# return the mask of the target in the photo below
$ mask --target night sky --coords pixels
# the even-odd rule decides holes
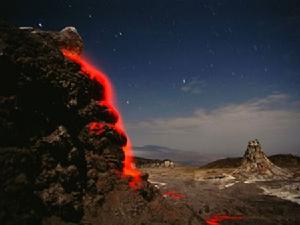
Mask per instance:
[[[59,30],[67,26],[75,26],[85,42],[85,55],[110,76],[116,90],[120,109],[134,144],[140,146],[149,144],[167,146],[182,150],[197,151],[205,153],[221,153],[240,154],[249,139],[254,138],[260,139],[268,152],[273,153],[283,152],[300,153],[300,142],[297,136],[300,132],[300,1],[280,0],[282,1],[242,0],[237,1],[191,0],[119,0],[83,0],[40,0],[38,1],[10,1],[1,6],[1,16],[17,26],[31,26],[47,30]]]

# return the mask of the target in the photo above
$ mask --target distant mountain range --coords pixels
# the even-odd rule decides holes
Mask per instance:
[[[205,168],[235,168],[240,166],[242,157],[232,157],[226,158],[225,154],[201,154],[196,152],[180,150],[162,146],[152,145],[146,145],[141,147],[134,147],[134,152],[136,157],[140,157],[145,159],[160,160],[168,159],[181,164],[197,166],[201,166]],[[282,167],[300,167],[300,157],[295,155],[287,154],[277,154],[268,157],[276,165]]]
[[[276,165],[280,167],[291,168],[296,167],[300,167],[300,157],[295,155],[289,154],[275,154],[277,155],[272,155],[267,158]],[[242,157],[236,157],[234,158],[226,158],[217,160],[209,163],[201,167],[204,168],[236,168],[240,166],[241,165]]]
[[[152,145],[144,145],[146,146],[138,147],[134,147],[134,152],[136,157],[140,157],[150,159],[155,159],[160,160],[169,159],[178,163],[189,165],[191,165],[200,166],[217,159],[224,157],[224,155],[216,154],[201,154],[196,152],[180,150],[179,149],[175,149],[162,146]]]

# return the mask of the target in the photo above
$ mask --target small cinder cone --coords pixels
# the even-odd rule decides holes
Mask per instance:
[[[265,180],[271,180],[286,179],[292,176],[291,172],[285,169],[283,169],[275,165],[270,161],[262,150],[261,145],[257,139],[250,141],[248,143],[247,149],[243,157],[241,166],[236,170],[233,173],[234,176],[241,179],[256,181]]]

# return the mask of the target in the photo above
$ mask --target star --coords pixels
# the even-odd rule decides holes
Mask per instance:
[[[92,16],[90,13],[88,16],[91,20]]]
[[[113,35],[115,36],[113,37],[117,38],[124,35],[124,33],[123,32],[119,32]]]
[[[182,82],[184,85],[186,83],[186,79],[183,79]]]
[[[39,22],[38,25],[41,29],[43,26],[41,22]]]
[[[126,100],[126,104],[129,105],[130,103],[130,101],[128,100]]]

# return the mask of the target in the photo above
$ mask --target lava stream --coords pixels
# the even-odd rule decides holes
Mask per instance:
[[[116,110],[119,118],[117,122],[114,126],[117,131],[121,132],[125,132],[125,128],[123,123],[122,118],[118,112],[114,94],[114,90],[111,83],[106,74],[99,70],[93,66],[85,59],[81,56],[70,51],[63,49],[62,48],[62,52],[65,57],[81,66],[81,71],[91,79],[96,81],[104,87],[104,104]],[[131,141],[127,136],[127,143],[123,150],[125,157],[123,168],[123,175],[132,177],[132,181],[128,184],[133,188],[139,188],[141,181],[141,175],[140,171],[135,168],[134,163],[132,148]],[[98,122],[94,122],[90,125],[97,126]]]
[[[174,200],[178,200],[186,198],[187,197],[183,194],[172,191],[168,191],[164,193],[163,196],[168,196]]]
[[[208,225],[220,225],[219,221],[220,222],[226,220],[241,220],[242,218],[242,216],[236,216],[220,215],[214,215],[212,216],[208,219],[205,221]]]

